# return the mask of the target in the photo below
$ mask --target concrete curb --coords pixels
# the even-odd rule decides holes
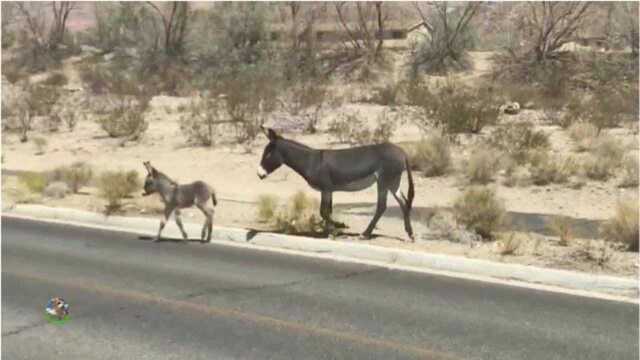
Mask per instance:
[[[321,254],[325,257],[336,257],[347,261],[351,260],[408,269],[421,269],[443,273],[467,275],[471,277],[485,277],[504,280],[546,285],[590,293],[603,294],[638,299],[638,280],[602,275],[589,274],[563,270],[548,269],[524,265],[498,263],[490,261],[438,254],[419,252],[362,244],[268,233],[256,233],[243,229],[214,226],[213,235],[216,243],[233,243],[275,250],[282,249],[305,254]],[[21,204],[3,211],[2,215],[24,217],[42,220],[63,221],[154,236],[157,231],[158,219],[112,216],[72,209],[46,207],[46,206]],[[202,224],[184,223],[185,229],[192,237],[199,236]],[[180,238],[180,234],[176,226],[172,224],[165,228],[163,236]]]

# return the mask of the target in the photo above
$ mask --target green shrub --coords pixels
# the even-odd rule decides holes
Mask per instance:
[[[83,162],[77,162],[69,166],[62,166],[55,169],[50,173],[50,181],[60,181],[65,183],[73,193],[77,193],[82,187],[87,185],[91,180],[93,176],[93,171],[90,166]]]
[[[117,210],[121,207],[121,200],[131,195],[135,190],[139,189],[141,185],[139,180],[137,171],[132,170],[127,172],[121,171],[107,171],[102,173],[98,179],[98,188],[101,197],[107,200],[108,203],[106,208],[107,214]]]
[[[278,202],[278,197],[271,195],[260,195],[258,199],[258,208],[257,217],[259,222],[272,222],[277,212]]]
[[[531,123],[525,122],[521,122],[515,123],[511,122],[498,127],[493,132],[489,140],[489,144],[502,151],[511,158],[518,164],[522,164],[526,163],[529,151],[539,149],[545,149],[549,147],[549,143],[548,136],[542,131],[536,131]]]
[[[486,184],[492,181],[493,177],[496,173],[498,166],[498,156],[496,156],[496,152],[488,148],[480,146],[471,151],[471,154],[465,168],[465,172],[466,176],[471,183],[480,184]]]
[[[34,193],[41,194],[49,182],[45,174],[32,172],[26,172],[18,175],[19,181],[26,186],[28,190]]]
[[[450,144],[447,138],[441,136],[434,135],[422,140],[409,149],[410,157],[410,164],[416,169],[422,172],[423,175],[428,177],[445,175],[449,171],[451,164]]]
[[[616,209],[616,215],[603,224],[601,228],[601,232],[605,240],[615,242],[626,244],[629,251],[638,251],[640,234],[639,231],[639,219],[638,203],[634,201],[619,202]]]
[[[453,209],[457,223],[461,224],[469,230],[475,231],[479,235],[486,239],[490,239],[494,237],[494,232],[501,226],[505,214],[505,210],[503,206],[497,198],[493,190],[481,187],[477,188],[474,187],[469,189],[455,201]]]

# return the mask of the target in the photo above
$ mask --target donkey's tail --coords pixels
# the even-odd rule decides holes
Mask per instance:
[[[217,206],[217,199],[215,189],[209,186],[209,190],[211,195],[212,202],[214,207]]]
[[[414,183],[412,175],[411,168],[408,157],[405,157],[405,163],[408,179],[408,193],[407,206],[408,210],[411,210],[414,197]]]

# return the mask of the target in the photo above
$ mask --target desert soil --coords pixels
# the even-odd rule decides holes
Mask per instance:
[[[219,225],[267,230],[269,226],[256,221],[256,200],[260,194],[273,194],[284,200],[298,191],[304,191],[319,199],[319,194],[311,189],[302,178],[284,166],[262,181],[255,174],[266,139],[262,136],[249,146],[237,145],[223,138],[213,147],[188,146],[179,126],[180,108],[192,99],[157,95],[152,101],[147,116],[149,126],[141,141],[122,144],[120,140],[107,137],[94,121],[81,121],[72,132],[63,127],[55,133],[43,131],[37,124],[30,136],[47,138],[45,154],[37,155],[33,142],[21,143],[17,134],[4,133],[2,138],[3,174],[2,195],[3,209],[23,198],[24,190],[11,171],[45,171],[78,161],[87,162],[98,172],[106,170],[136,170],[143,176],[143,161],[150,160],[153,165],[179,182],[188,182],[199,179],[208,182],[216,189],[220,201],[214,222]],[[414,207],[423,210],[413,215],[413,226],[417,235],[415,244],[408,242],[395,201],[390,196],[387,213],[380,221],[370,244],[501,261],[624,276],[636,276],[638,268],[637,254],[622,251],[616,246],[599,240],[597,234],[573,241],[569,246],[559,246],[556,236],[520,231],[514,235],[521,244],[513,255],[500,255],[505,241],[485,242],[471,240],[453,241],[439,238],[426,224],[426,214],[438,209],[448,208],[467,186],[457,171],[446,177],[426,178],[414,173],[416,192]],[[521,215],[561,215],[594,221],[606,219],[614,215],[617,202],[621,200],[638,200],[638,189],[619,188],[615,179],[607,182],[586,181],[583,187],[574,189],[564,185],[513,187],[502,186],[499,176],[493,185],[509,213]],[[360,241],[357,236],[367,225],[375,208],[376,188],[355,193],[334,193],[335,216],[348,225],[347,233],[337,237],[335,241]],[[320,129],[326,129],[328,123],[340,113],[357,111],[373,125],[378,114],[388,108],[372,104],[348,102],[358,90],[336,85],[336,93],[344,94],[345,104],[321,115]],[[71,207],[103,212],[105,204],[93,186],[87,186],[81,193],[60,199],[36,197],[30,200],[51,206]],[[537,120],[541,115],[533,111],[523,111],[518,117],[536,122],[538,128],[548,133],[555,153],[571,152],[572,142],[564,130]],[[158,216],[161,206],[159,198],[136,195],[125,202],[124,213],[131,215]],[[283,135],[314,147],[335,148],[346,146],[335,142],[325,132],[312,135],[289,133]],[[391,141],[397,143],[413,142],[424,137],[417,127],[408,123],[398,128]],[[638,154],[638,135],[627,129],[614,129],[609,132],[625,145],[627,152]],[[472,81],[488,69],[486,53],[473,54],[477,62],[476,71],[460,75]],[[469,155],[469,144],[480,140],[481,136],[467,139],[453,151],[454,161],[457,165]],[[185,221],[200,222],[203,216],[192,209],[184,212]],[[64,66],[65,73],[70,72],[71,87],[82,88],[71,66]],[[402,190],[407,188],[406,179],[403,179]]]

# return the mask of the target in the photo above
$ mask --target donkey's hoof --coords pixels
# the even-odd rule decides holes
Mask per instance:
[[[161,240],[161,238],[160,237],[156,237],[153,241],[154,242],[160,242]]]
[[[373,235],[364,233],[359,236],[360,241],[361,240],[369,240],[373,237],[371,236]]]

